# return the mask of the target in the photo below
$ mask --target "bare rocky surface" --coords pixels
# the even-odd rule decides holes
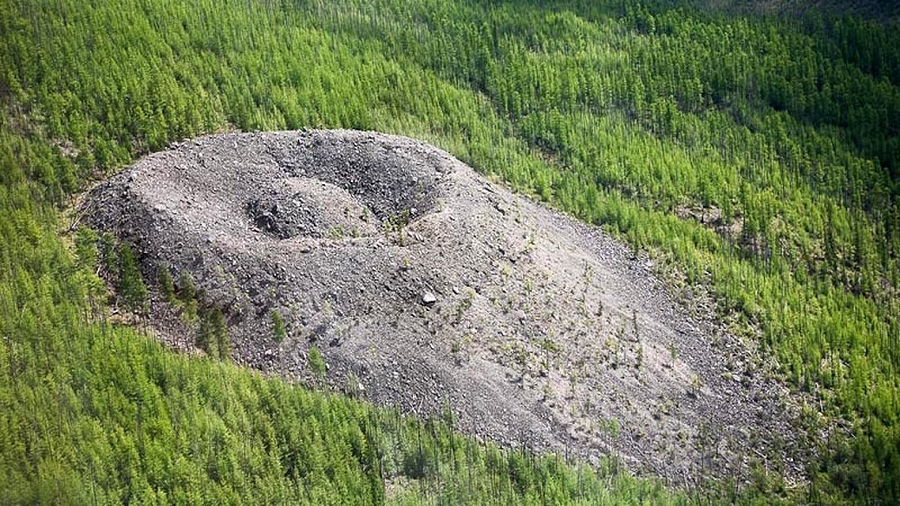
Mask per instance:
[[[317,384],[307,365],[307,351],[315,345],[328,363],[327,382],[378,403],[427,417],[451,406],[465,432],[509,446],[527,445],[538,451],[564,451],[591,459],[610,453],[620,456],[633,470],[658,475],[677,483],[692,484],[707,476],[745,478],[756,463],[784,472],[789,479],[801,478],[802,449],[794,436],[784,388],[760,373],[750,351],[708,319],[692,317],[654,276],[650,265],[604,233],[492,184],[443,151],[407,138],[357,131],[307,131],[218,135],[175,144],[169,150],[148,156],[97,188],[89,197],[89,220],[95,228],[109,231],[137,246],[147,279],[153,279],[158,268],[190,272],[207,300],[226,312],[235,362]],[[189,332],[172,309],[155,302],[151,322],[160,336],[189,345]],[[286,323],[288,339],[275,343],[270,312],[277,311]]]

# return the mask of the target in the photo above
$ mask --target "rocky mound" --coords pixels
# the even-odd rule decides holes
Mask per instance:
[[[709,323],[692,318],[653,277],[648,262],[635,259],[627,249],[597,230],[488,183],[465,165],[440,150],[406,138],[351,131],[312,131],[219,135],[173,145],[169,151],[149,155],[93,192],[89,217],[97,228],[110,231],[137,246],[148,280],[160,267],[191,274],[209,302],[222,308],[228,319],[235,361],[312,382],[306,353],[317,346],[328,364],[327,381],[379,403],[422,415],[438,413],[450,405],[464,431],[508,445],[528,445],[537,450],[565,450],[592,458],[612,452],[635,468],[685,483],[706,475],[743,477],[756,460],[791,475],[799,472],[789,456],[796,447],[779,387],[758,373],[747,349]],[[153,323],[163,335],[177,322],[173,312],[155,303]],[[273,334],[272,310],[284,319],[289,337],[279,343]]]

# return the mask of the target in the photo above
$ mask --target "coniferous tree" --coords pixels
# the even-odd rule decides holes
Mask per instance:
[[[277,311],[273,310],[270,313],[270,317],[272,321],[273,329],[273,338],[276,343],[280,343],[286,339],[287,335],[286,328],[283,320],[280,314]]]
[[[320,352],[316,346],[310,346],[308,353],[308,364],[311,371],[316,377],[320,378],[324,376],[327,369],[326,364]]]
[[[211,334],[215,339],[218,355],[221,360],[228,360],[231,356],[231,343],[228,334],[228,328],[222,312],[218,307],[214,307],[208,312],[209,328]]]
[[[120,265],[119,266],[119,283],[118,288],[126,306],[132,311],[136,313],[144,313],[146,310],[148,291],[144,283],[133,251],[131,247],[128,243],[121,243],[119,250]]]
[[[177,299],[176,298],[174,282],[168,268],[161,265],[158,268],[158,279],[161,293],[162,293],[164,300],[171,304],[175,303]]]
[[[192,323],[196,321],[198,317],[198,296],[196,287],[192,276],[188,271],[182,270],[179,276],[178,289],[178,298],[181,304],[183,317],[188,323]]]

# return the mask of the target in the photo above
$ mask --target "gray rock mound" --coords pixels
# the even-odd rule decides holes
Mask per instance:
[[[208,300],[227,314],[236,362],[311,382],[316,382],[307,364],[308,349],[316,345],[328,364],[327,381],[378,403],[421,415],[437,414],[448,404],[457,414],[461,430],[508,445],[528,445],[537,451],[558,450],[593,458],[612,452],[636,470],[654,473],[680,483],[692,483],[707,475],[743,478],[758,459],[785,471],[789,478],[799,477],[800,445],[792,435],[782,387],[762,376],[752,352],[709,321],[690,316],[629,250],[599,231],[491,184],[445,152],[406,138],[354,131],[307,131],[218,135],[185,142],[145,158],[92,192],[90,222],[136,245],[149,280],[159,268],[190,272]],[[173,333],[175,313],[157,302],[150,322],[162,337],[190,340]],[[275,342],[270,312],[277,311],[286,324],[288,339]]]

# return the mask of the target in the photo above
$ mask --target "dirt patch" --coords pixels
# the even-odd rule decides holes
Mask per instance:
[[[491,184],[445,152],[407,138],[352,131],[306,131],[211,136],[171,146],[171,150],[146,157],[93,192],[90,222],[136,245],[149,279],[159,266],[191,273],[207,299],[225,310],[236,362],[312,382],[307,360],[308,348],[316,345],[328,363],[327,382],[375,401],[421,415],[438,414],[448,405],[456,412],[461,430],[509,446],[528,445],[537,451],[554,450],[589,458],[615,452],[636,471],[650,472],[680,483],[693,483],[705,476],[744,478],[758,461],[795,479],[801,475],[799,450],[784,405],[784,389],[757,372],[755,361],[741,344],[708,321],[691,317],[653,276],[648,262],[637,260],[628,249],[597,230]],[[278,345],[273,338],[271,312],[276,310],[285,321],[289,337]],[[154,309],[161,334],[175,313]]]

